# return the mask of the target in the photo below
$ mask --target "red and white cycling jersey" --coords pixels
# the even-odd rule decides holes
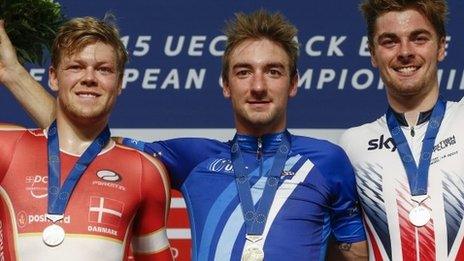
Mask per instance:
[[[428,197],[423,204],[431,211],[432,218],[425,226],[418,228],[412,225],[408,218],[409,211],[418,204],[411,200],[408,179],[394,142],[388,129],[385,116],[371,123],[347,130],[341,139],[341,143],[348,155],[356,171],[358,192],[362,203],[367,229],[370,255],[371,259],[380,260],[464,260],[464,143],[464,99],[459,102],[447,102],[446,112],[437,137],[435,141],[428,178]],[[426,122],[414,127],[414,131],[409,127],[401,127],[407,140],[417,164],[428,123]]]
[[[157,161],[129,148],[111,143],[110,147],[103,150],[89,166],[75,187],[64,214],[64,219],[58,223],[66,231],[66,237],[62,244],[51,248],[42,242],[42,231],[52,223],[46,219],[48,174],[47,161],[47,140],[42,130],[0,130],[0,260],[77,260],[125,260],[131,252],[137,260],[172,260],[165,229],[167,210],[169,203],[169,183],[163,166]],[[71,155],[62,151],[60,155],[61,161],[62,183],[78,159],[77,155]]]

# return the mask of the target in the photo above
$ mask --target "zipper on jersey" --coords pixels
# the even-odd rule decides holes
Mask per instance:
[[[257,158],[259,162],[259,169],[260,177],[262,176],[263,166],[263,150],[262,152],[263,148],[262,139],[261,137],[258,137],[257,142]]]
[[[257,159],[261,159],[262,157],[263,152],[262,151],[263,144],[262,143],[262,138],[260,137],[258,137],[257,142]]]

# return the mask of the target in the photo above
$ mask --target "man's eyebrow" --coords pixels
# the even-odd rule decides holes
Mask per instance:
[[[271,62],[273,63],[269,63],[264,66],[267,68],[274,68],[272,67],[276,68],[274,67],[281,68],[285,68],[284,64],[283,64],[279,62]]]
[[[418,30],[414,30],[413,33],[412,31],[410,35],[415,36],[417,36],[421,34],[424,34],[428,36],[431,36],[432,34],[429,30],[423,29],[416,29]]]
[[[237,68],[250,68],[252,67],[251,64],[247,63],[236,63],[238,64],[234,64],[232,68],[234,69]]]
[[[419,29],[415,30],[408,34],[411,36],[416,36],[421,34],[425,34],[429,36],[433,35],[432,34],[429,30],[423,29]],[[377,39],[390,38],[398,38],[398,35],[395,33],[390,32],[386,32],[381,34],[377,37]]]
[[[398,38],[398,35],[394,33],[390,32],[386,32],[381,34],[377,37],[377,39],[390,38]]]

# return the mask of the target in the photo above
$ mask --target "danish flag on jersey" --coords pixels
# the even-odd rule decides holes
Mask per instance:
[[[95,222],[93,223],[103,224],[115,227],[119,227],[120,218],[122,217],[124,206],[123,202],[112,199],[101,197],[92,196],[90,199],[89,212],[89,222]]]

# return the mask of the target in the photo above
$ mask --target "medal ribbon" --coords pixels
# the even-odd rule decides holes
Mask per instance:
[[[286,131],[282,136],[282,140],[274,157],[274,161],[269,173],[261,199],[256,210],[254,206],[251,193],[251,187],[239,145],[236,137],[234,138],[232,147],[231,148],[231,154],[239,197],[244,217],[247,235],[262,235],[270,208],[276,193],[281,174],[284,168],[290,148],[290,134]]]
[[[71,171],[61,187],[60,183],[61,177],[61,168],[59,144],[58,133],[56,125],[56,121],[54,121],[48,131],[48,202],[48,214],[59,215],[63,215],[70,197],[78,181],[90,164],[101,151],[110,139],[110,131],[107,125],[104,130],[103,130],[85,151],[74,165]]]
[[[411,195],[414,196],[427,195],[427,190],[429,169],[435,141],[437,135],[446,110],[446,102],[440,98],[439,98],[433,109],[431,117],[429,121],[425,136],[422,142],[422,147],[419,162],[419,166],[417,166],[410,148],[407,141],[391,108],[388,109],[386,116],[388,128],[396,144],[397,149],[407,174]]]

